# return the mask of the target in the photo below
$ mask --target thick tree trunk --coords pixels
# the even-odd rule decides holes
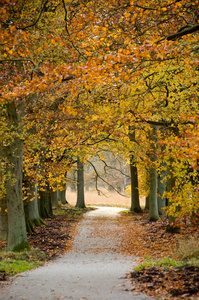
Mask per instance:
[[[62,204],[67,204],[68,202],[66,200],[66,194],[65,196],[66,192],[65,190],[59,190],[57,191],[58,195],[58,202],[60,202]]]
[[[30,218],[33,224],[33,225],[40,226],[44,224],[45,224],[41,218],[39,212],[38,201],[37,186],[35,184],[31,184],[30,187],[30,194],[31,194],[28,205],[29,213]]]
[[[136,212],[140,212],[141,210],[139,199],[139,195],[138,180],[138,176],[137,169],[136,165],[134,161],[134,157],[135,156],[131,155],[130,160],[130,165],[131,183],[131,206],[130,210]]]
[[[49,216],[52,217],[53,215],[52,205],[50,193],[50,188],[48,183],[46,186],[46,208]]]
[[[57,191],[52,191],[54,190],[50,189],[50,196],[52,207],[52,208],[56,208],[59,207],[58,199],[58,195]]]
[[[5,197],[1,197],[3,198],[0,198],[0,239],[3,240],[7,240],[8,232],[8,221],[7,206],[7,202]]]
[[[157,221],[159,218],[158,208],[157,193],[157,172],[155,166],[150,168],[150,185],[149,202],[149,216],[151,221]]]
[[[67,185],[66,187],[66,182],[64,182],[63,184],[62,182],[62,186],[60,190],[59,188],[57,192],[58,194],[58,202],[60,202],[62,204],[68,204],[67,200],[66,199],[66,191]],[[65,179],[67,176],[67,171],[65,174]]]
[[[130,165],[131,183],[131,206],[130,210],[136,212],[140,212],[141,210],[139,199],[139,195],[138,178],[138,174],[135,159],[134,161],[134,156],[131,152],[130,157]],[[133,129],[134,130],[129,129],[129,140],[135,142],[135,130]]]
[[[149,203],[149,217],[151,221],[157,221],[159,218],[158,206],[157,195],[157,172],[156,168],[155,163],[157,159],[156,155],[157,135],[157,126],[153,126],[152,128],[151,141],[151,152],[150,156],[152,164],[151,164],[149,172],[150,177],[149,180],[150,184]]]
[[[10,144],[7,148],[7,155],[8,165],[7,170],[6,193],[8,216],[8,237],[7,250],[12,251],[19,251],[29,247],[27,238],[25,218],[23,201],[22,194],[22,182],[23,160],[23,151],[22,130],[20,122],[20,117],[15,108],[14,103],[8,103],[8,121],[11,132],[12,138]]]
[[[25,217],[26,225],[26,229],[27,233],[31,234],[32,233],[34,232],[34,225],[31,219],[30,218],[29,211],[28,202],[30,201],[26,200],[28,201],[25,201],[24,205]]]
[[[166,212],[162,209],[166,206],[166,199],[163,195],[166,190],[166,170],[161,170],[160,174],[158,176],[158,206],[159,212],[160,214],[164,214]]]
[[[42,219],[43,218],[48,218],[52,217],[52,207],[51,202],[49,188],[47,184],[44,191],[39,191],[38,204],[39,202],[38,208],[39,206],[39,213]]]
[[[176,179],[173,173],[172,166],[171,168],[172,162],[171,160],[170,162],[170,167],[168,169],[168,173],[166,186],[167,192],[171,192],[174,187],[175,187],[175,183]],[[171,222],[175,222],[175,217],[171,216],[168,216],[168,218]],[[170,204],[169,199],[166,199],[167,205],[168,207]],[[177,208],[176,206],[176,211],[179,211],[180,209],[179,205]]]
[[[146,198],[145,203],[145,209],[148,210],[149,210],[149,194]]]
[[[85,208],[84,192],[84,171],[83,164],[78,157],[77,162],[77,198],[76,207],[81,208]]]

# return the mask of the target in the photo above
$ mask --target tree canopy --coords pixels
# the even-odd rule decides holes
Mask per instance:
[[[14,182],[16,177],[8,167],[14,164],[9,155],[18,155],[16,149],[19,141],[23,141],[23,172],[33,181],[43,183],[46,177],[52,187],[64,181],[66,171],[70,169],[77,157],[84,162],[96,153],[97,149],[108,147],[119,154],[129,157],[129,153],[133,153],[133,159],[141,168],[155,165],[159,172],[167,166],[170,176],[175,178],[175,183],[172,189],[167,191],[167,196],[171,204],[169,213],[177,216],[176,207],[181,206],[181,215],[191,211],[196,213],[199,209],[198,198],[198,167],[199,155],[198,148],[199,136],[198,75],[199,69],[198,50],[198,0],[188,1],[183,0],[169,1],[160,0],[146,1],[116,0],[106,1],[61,0],[11,1],[2,0],[0,6],[0,24],[1,28],[0,41],[0,96],[1,116],[0,127],[1,179],[0,194],[3,198],[6,194],[6,183],[11,177]],[[156,125],[156,139],[151,141],[151,135]],[[131,130],[135,130],[135,139],[128,138]],[[151,159],[152,150],[156,152],[156,159]],[[12,144],[15,150],[9,154]]]

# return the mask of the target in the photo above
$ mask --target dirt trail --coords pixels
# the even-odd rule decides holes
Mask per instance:
[[[121,255],[118,251],[121,241],[117,233],[122,227],[119,221],[120,215],[117,213],[123,209],[112,207],[101,207],[96,210],[88,212],[80,222],[78,226],[78,231],[73,243],[73,248],[59,259],[40,268],[17,275],[12,284],[2,289],[0,299],[31,300],[39,299],[40,300],[62,299],[85,300],[118,300],[153,299],[142,294],[136,295],[131,292],[132,285],[125,278],[126,273],[132,270],[136,263],[135,257]]]

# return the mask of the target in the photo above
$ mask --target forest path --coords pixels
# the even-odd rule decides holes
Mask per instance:
[[[136,264],[136,259],[132,256],[123,256],[119,251],[121,239],[118,233],[122,231],[122,222],[120,222],[120,216],[118,213],[124,209],[113,207],[100,207],[97,209],[86,213],[78,225],[78,231],[73,242],[73,246],[71,250],[60,258],[51,263],[45,265],[34,270],[22,273],[15,277],[12,284],[2,289],[0,299],[31,300],[71,299],[76,300],[124,300],[153,299],[145,295],[136,295],[131,292],[132,286],[125,277],[127,272],[131,271]]]

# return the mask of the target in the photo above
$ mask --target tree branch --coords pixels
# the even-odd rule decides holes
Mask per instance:
[[[98,156],[101,162],[102,161],[103,162],[105,166],[104,167],[105,172],[107,175],[106,169],[108,169],[115,170],[119,172],[123,175],[129,178],[130,178],[130,176],[122,172],[121,170],[114,167],[109,166],[104,160],[99,157],[99,154]]]
[[[199,30],[199,24],[196,25],[191,27],[187,29],[178,31],[177,33],[170,35],[167,37],[167,40],[169,40],[173,41],[180,37],[184,36],[185,35],[193,33]]]
[[[48,2],[48,0],[46,0],[43,5],[43,7],[42,7],[40,12],[39,15],[35,21],[36,22],[34,22],[31,24],[24,27],[17,27],[17,29],[22,30],[24,30],[30,27],[32,27],[36,25],[39,21],[41,17],[43,11],[45,7]]]
[[[101,180],[112,188],[114,189],[112,190],[114,190],[119,194],[124,197],[129,197],[121,193],[111,184],[102,177],[101,177],[97,171],[96,167],[94,165],[91,161],[88,160],[87,162],[90,163],[94,170],[96,175],[96,181],[98,177],[100,180],[101,178]],[[96,185],[96,189],[99,191],[97,188],[97,187]]]
[[[68,20],[67,16],[68,14],[65,2],[66,1],[62,0],[64,10],[65,14],[65,26],[66,32],[69,38],[69,40],[73,47],[78,53],[80,57],[82,57],[87,60],[87,58],[82,54],[73,41],[73,40],[70,39],[70,33],[68,27],[67,21],[68,22],[67,18]]]
[[[0,59],[0,62],[3,62],[1,63],[6,62],[31,62],[33,64],[34,68],[36,67],[35,63],[30,59]]]

